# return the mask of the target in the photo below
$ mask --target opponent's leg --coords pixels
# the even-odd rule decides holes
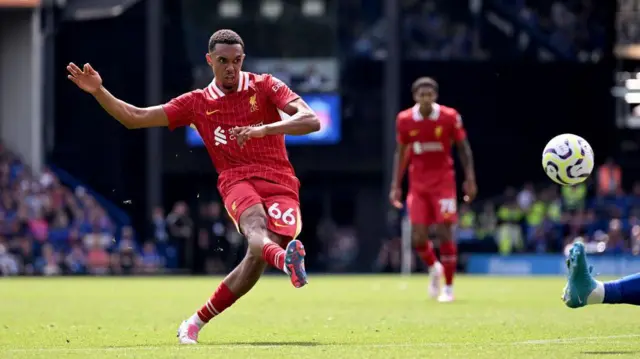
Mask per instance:
[[[577,308],[592,304],[623,304],[640,305],[640,273],[624,277],[617,280],[603,283],[594,279],[591,274],[591,269],[588,265],[583,244],[578,242],[574,244],[570,251],[569,257],[567,261],[569,272],[568,281],[564,289],[563,300],[568,307],[573,308]]]
[[[178,330],[178,337],[181,344],[196,344],[199,332],[209,321],[235,303],[238,299],[244,295],[255,285],[265,269],[267,264],[261,257],[257,257],[248,251],[239,265],[230,273],[224,279],[213,294],[202,307],[180,326]]]
[[[453,229],[451,224],[445,223],[436,225],[436,232],[440,242],[440,257],[444,271],[445,285],[442,292],[438,298],[439,302],[450,302],[454,300],[453,291],[453,283],[457,265],[457,246],[453,236]]]

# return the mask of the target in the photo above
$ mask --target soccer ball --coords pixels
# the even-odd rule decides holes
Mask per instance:
[[[592,172],[594,165],[594,157],[592,148],[586,140],[574,134],[562,134],[551,139],[545,147],[542,156],[542,166],[549,178],[560,185],[574,185],[585,181]]]

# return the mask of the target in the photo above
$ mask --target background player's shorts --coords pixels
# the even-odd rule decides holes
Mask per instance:
[[[449,188],[434,189],[422,192],[410,191],[407,198],[407,207],[410,220],[412,224],[417,224],[429,226],[435,224],[453,224],[457,222],[457,200],[455,187]]]
[[[295,239],[299,234],[302,228],[298,193],[288,187],[258,178],[250,178],[238,182],[230,186],[226,192],[222,194],[225,206],[235,225],[240,233],[239,220],[243,212],[248,208],[257,204],[262,204],[267,214],[267,226],[270,231],[290,239]]]

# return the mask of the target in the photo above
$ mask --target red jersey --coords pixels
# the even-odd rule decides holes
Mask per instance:
[[[430,117],[425,118],[420,114],[418,104],[401,112],[397,115],[396,123],[397,139],[398,143],[409,146],[409,181],[411,190],[423,191],[444,186],[455,186],[455,176],[451,148],[452,143],[460,141],[467,137],[462,122],[461,117],[455,109],[434,103]]]
[[[173,99],[163,106],[168,118],[170,130],[183,126],[193,125],[201,136],[214,165],[219,175],[218,188],[221,193],[225,193],[229,186],[241,180],[249,178],[260,178],[286,186],[298,192],[299,182],[289,161],[285,145],[284,135],[271,135],[260,138],[249,139],[241,149],[237,143],[236,137],[229,134],[231,129],[237,126],[257,126],[281,121],[279,110],[283,110],[286,105],[299,97],[284,83],[268,74],[259,75],[247,72],[241,72],[237,92],[226,94],[218,88],[214,81],[204,89],[191,91]]]

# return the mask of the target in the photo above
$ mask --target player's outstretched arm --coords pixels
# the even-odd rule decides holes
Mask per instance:
[[[137,107],[120,100],[107,91],[102,85],[102,80],[98,72],[92,68],[90,64],[85,64],[82,69],[73,63],[69,63],[67,69],[69,73],[68,78],[84,91],[92,95],[109,114],[127,128],[132,129],[154,127],[165,127],[169,124],[167,116],[162,106],[156,106],[144,108]]]

